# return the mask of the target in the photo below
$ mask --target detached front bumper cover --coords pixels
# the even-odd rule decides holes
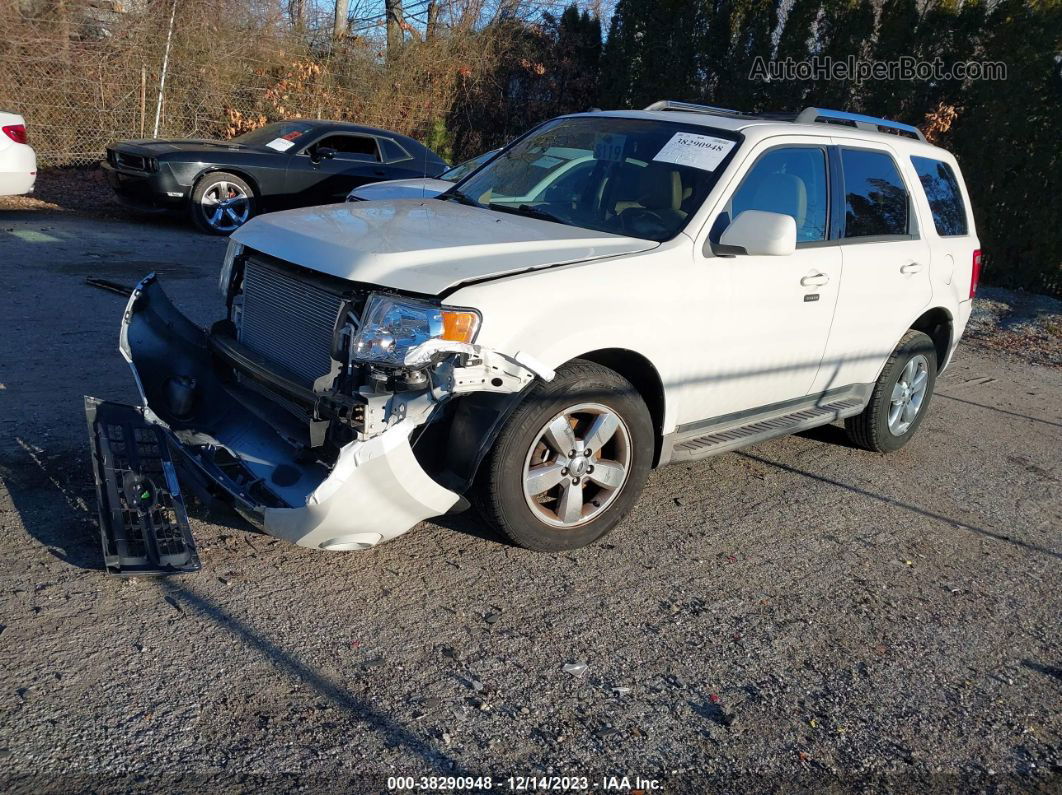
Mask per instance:
[[[130,297],[122,320],[120,350],[132,369],[144,402],[143,417],[165,431],[184,483],[228,501],[239,513],[268,533],[304,547],[332,550],[364,549],[401,534],[424,519],[443,514],[456,504],[460,496],[436,483],[419,464],[409,443],[416,424],[412,418],[403,419],[371,438],[348,443],[329,467],[313,456],[309,442],[300,438],[308,432],[286,411],[263,400],[251,411],[246,393],[236,398],[237,387],[221,379],[207,332],[192,323],[173,306],[152,273],[139,284]]]

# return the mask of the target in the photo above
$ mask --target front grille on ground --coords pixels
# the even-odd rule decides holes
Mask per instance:
[[[242,317],[240,326],[239,341],[248,348],[288,371],[306,386],[312,386],[315,380],[330,371],[333,336],[342,305],[341,296],[301,279],[291,271],[250,255],[245,262]]]

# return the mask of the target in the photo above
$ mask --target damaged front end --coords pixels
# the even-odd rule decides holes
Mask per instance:
[[[536,374],[551,378],[552,373],[467,341],[430,338],[394,356],[395,346],[379,328],[380,305],[393,297],[257,254],[236,252],[222,272],[229,316],[208,330],[196,326],[174,307],[152,273],[131,294],[122,321],[120,349],[134,372],[144,403],[143,417],[166,431],[182,484],[202,496],[220,497],[263,531],[301,546],[329,550],[365,549],[401,534],[425,519],[457,508],[490,441]],[[376,318],[376,339],[365,340],[369,314]]]

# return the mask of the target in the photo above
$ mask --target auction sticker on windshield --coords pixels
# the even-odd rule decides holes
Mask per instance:
[[[713,172],[734,146],[734,141],[715,137],[684,132],[675,134],[662,148],[653,159],[657,161],[667,162]]]
[[[289,149],[294,145],[293,141],[282,138],[276,138],[265,145],[268,147],[281,152],[287,151]]]

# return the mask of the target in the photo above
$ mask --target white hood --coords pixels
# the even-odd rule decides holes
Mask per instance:
[[[232,234],[232,238],[243,245],[298,265],[348,280],[425,294],[437,294],[460,283],[549,266],[644,251],[657,246],[656,242],[605,233],[436,199],[359,202],[305,208],[257,216]]]

